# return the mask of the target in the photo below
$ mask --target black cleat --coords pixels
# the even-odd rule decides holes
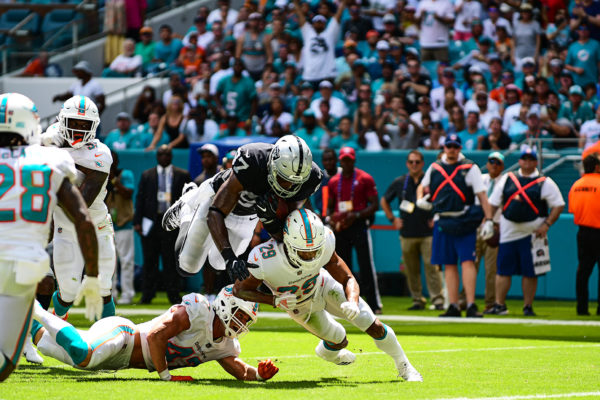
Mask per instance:
[[[466,317],[469,318],[482,318],[483,316],[483,314],[479,312],[477,307],[475,303],[472,303],[467,309]]]
[[[440,317],[461,317],[462,315],[460,310],[456,305],[450,304],[448,308],[445,313],[442,314],[438,316]]]

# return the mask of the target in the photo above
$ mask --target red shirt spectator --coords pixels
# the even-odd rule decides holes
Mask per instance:
[[[340,202],[352,201],[352,211],[359,211],[367,207],[367,198],[371,196],[377,196],[378,194],[374,180],[371,175],[362,170],[355,168],[353,177],[343,178],[341,173],[336,174],[328,183],[329,192],[333,197],[335,208],[335,212],[343,212],[348,210],[340,210]],[[341,178],[341,194],[338,198],[338,193],[340,185]]]

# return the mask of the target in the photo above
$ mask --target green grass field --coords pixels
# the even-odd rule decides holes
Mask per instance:
[[[365,399],[385,395],[393,399],[444,399],[467,398],[521,399],[540,398],[600,398],[600,326],[560,325],[560,320],[575,319],[573,302],[537,302],[536,307],[537,319],[557,319],[556,325],[537,325],[524,318],[523,323],[499,324],[432,322],[420,321],[390,322],[411,362],[423,375],[424,383],[406,383],[397,378],[392,360],[376,348],[370,337],[348,326],[349,349],[357,354],[357,362],[348,366],[337,366],[326,362],[313,355],[318,339],[300,329],[291,320],[263,317],[241,341],[243,359],[253,365],[264,358],[272,358],[281,370],[270,382],[237,382],[214,362],[191,369],[176,370],[173,374],[190,375],[198,380],[192,383],[161,382],[156,374],[138,370],[126,370],[113,373],[99,373],[74,370],[46,357],[44,365],[36,366],[23,361],[9,380],[0,385],[0,399],[177,399],[181,398],[282,399],[310,398],[317,399]],[[436,316],[440,312],[428,311],[410,313],[404,310],[410,305],[408,299],[385,298],[383,321],[390,314]],[[80,315],[72,315],[69,321],[82,328],[89,326]],[[520,302],[509,302],[513,318],[520,315]],[[158,312],[167,308],[166,303],[159,302],[150,307]],[[150,316],[128,316],[134,322],[149,320]],[[599,321],[600,317],[592,316],[589,321]]]

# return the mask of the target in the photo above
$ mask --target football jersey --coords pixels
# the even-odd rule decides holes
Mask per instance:
[[[228,178],[233,173],[240,182],[244,189],[241,193],[237,204],[233,212],[238,215],[249,215],[257,213],[254,209],[256,198],[272,191],[268,182],[268,163],[269,155],[274,146],[273,144],[261,143],[252,143],[240,147],[237,152],[232,164],[232,168],[222,171],[213,177],[212,185],[215,193]],[[288,200],[295,201],[307,199],[318,190],[322,179],[322,172],[316,163],[312,162],[312,169],[308,180],[303,183],[298,193]]]
[[[73,161],[65,150],[33,145],[8,148],[0,148],[0,204],[0,254],[5,255],[14,254],[14,258],[21,259],[34,254],[24,254],[19,250],[21,246],[34,247],[43,252],[48,242],[50,224],[52,220],[51,216],[56,207],[57,201],[57,193],[65,178],[74,183],[77,173]]]
[[[80,166],[89,169],[102,172],[109,174],[112,161],[110,150],[105,144],[101,143],[98,139],[94,140],[77,149],[69,147],[61,147],[70,154],[74,161],[76,166]],[[101,189],[91,205],[88,207],[90,215],[94,224],[99,224],[105,220],[108,210],[104,201],[107,193],[106,188],[108,180],[108,174]],[[70,221],[61,209],[57,209],[55,213],[55,218],[59,224],[63,226]],[[77,184],[80,185],[85,177],[84,173],[78,170],[77,177]]]
[[[188,367],[193,367],[209,361],[222,359],[231,356],[237,357],[241,351],[238,339],[225,337],[220,338],[218,342],[213,340],[213,321],[215,313],[212,307],[204,296],[194,293],[183,296],[181,305],[185,307],[190,323],[190,328],[169,339],[166,354],[167,363],[169,369]],[[150,321],[137,325],[140,332],[143,356],[147,367],[150,372],[155,370],[150,354],[147,339],[147,335],[151,330],[164,315],[174,312],[173,306],[166,313]]]
[[[324,248],[317,266],[310,269],[298,267],[291,264],[286,255],[283,243],[279,243],[272,239],[254,248],[249,255],[248,262],[258,265],[258,268],[248,268],[249,272],[257,279],[262,280],[276,296],[289,292],[296,294],[297,302],[296,312],[304,312],[304,308],[310,307],[310,301],[315,293],[317,287],[323,285],[323,278],[320,272],[322,267],[328,263],[335,251],[335,236],[329,228],[325,227],[325,239]]]

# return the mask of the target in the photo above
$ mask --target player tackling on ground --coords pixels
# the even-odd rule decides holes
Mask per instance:
[[[356,355],[344,348],[348,345],[345,330],[342,325],[333,319],[332,315],[346,320],[373,338],[376,346],[393,358],[400,377],[407,381],[422,381],[422,376],[409,362],[391,327],[380,322],[364,300],[359,297],[360,290],[357,282],[346,264],[335,252],[335,236],[329,228],[325,227],[319,217],[311,211],[304,208],[290,212],[284,227],[283,243],[279,243],[272,239],[254,248],[249,255],[249,263],[254,264],[249,270],[251,276],[243,281],[237,281],[234,286],[234,294],[246,300],[269,304],[287,311],[288,315],[307,330],[322,339],[316,347],[316,354],[327,361],[342,365],[353,363]],[[266,294],[257,290],[263,281],[275,295]]]
[[[86,276],[77,297],[86,296],[86,314],[91,317],[100,315],[102,302],[99,292],[98,277],[98,248],[94,227],[80,192],[71,182],[75,182],[76,170],[73,161],[65,151],[35,145],[40,139],[39,115],[34,104],[29,98],[17,93],[0,94],[0,160],[0,230],[0,382],[5,380],[17,366],[30,325],[36,286],[49,269],[49,260],[45,248],[47,244],[52,214],[58,202],[67,217],[73,219],[76,251],[81,248]]]
[[[193,381],[191,376],[172,376],[168,370],[193,366],[213,360],[218,361],[225,371],[240,380],[269,380],[279,371],[271,360],[261,361],[256,369],[238,358],[241,350],[238,338],[248,332],[248,327],[257,321],[258,304],[245,301],[233,296],[231,285],[222,289],[211,306],[204,296],[193,293],[184,296],[180,305],[175,305],[162,315],[150,321],[136,325],[123,317],[108,317],[97,322],[87,331],[79,331],[68,323],[44,310],[36,303],[32,335],[38,348],[43,354],[59,360],[76,368],[88,370],[115,370],[127,368],[146,369],[151,372],[156,370],[163,381]]]

